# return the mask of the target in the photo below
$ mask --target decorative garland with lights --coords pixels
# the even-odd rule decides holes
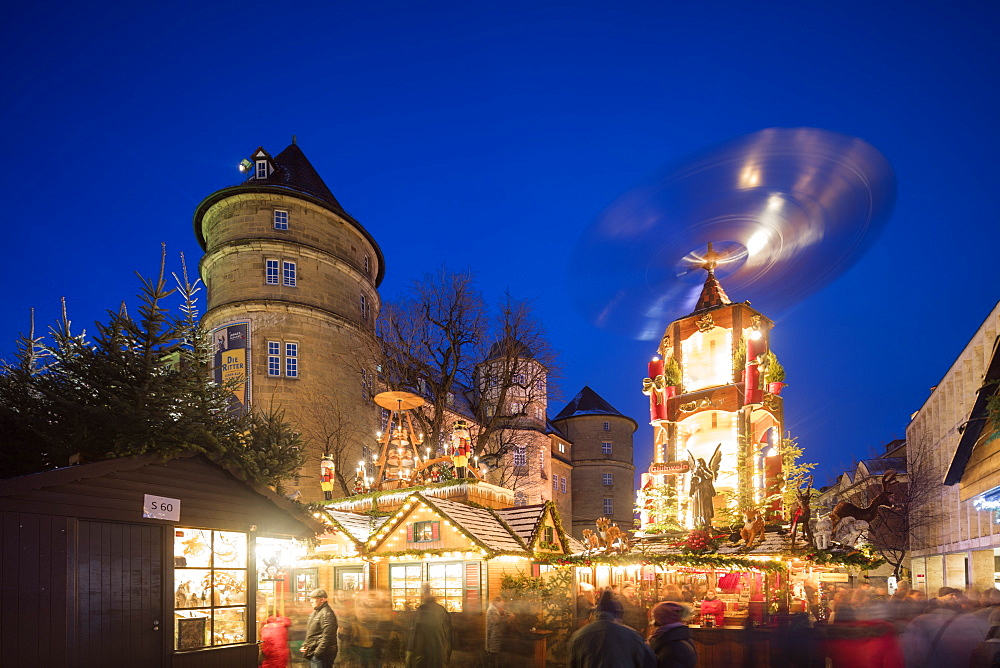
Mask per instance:
[[[789,569],[785,562],[773,559],[761,560],[714,554],[701,554],[685,553],[673,555],[646,555],[633,553],[621,555],[537,555],[534,560],[542,564],[561,566],[618,566],[641,565],[701,567],[735,570],[765,572],[785,572]]]
[[[805,559],[817,565],[833,565],[858,570],[873,570],[886,563],[885,559],[878,556],[865,546],[860,549],[836,550],[816,550],[805,555]]]

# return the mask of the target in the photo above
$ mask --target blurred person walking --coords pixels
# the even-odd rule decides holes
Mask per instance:
[[[640,634],[633,629],[621,623],[622,608],[612,591],[606,590],[602,594],[595,611],[594,620],[576,631],[569,640],[570,668],[656,668],[656,658],[649,646],[644,642]]]
[[[436,602],[436,598],[431,595],[429,587],[425,585],[422,591],[423,602],[414,613],[406,645],[406,668],[440,668],[449,664],[452,648],[452,626],[450,614],[445,608]]]
[[[697,653],[687,623],[693,613],[688,606],[675,602],[662,602],[653,607],[651,614],[655,629],[647,640],[656,657],[656,668],[695,668],[697,661]]]
[[[977,645],[985,640],[989,627],[988,622],[972,613],[965,612],[962,607],[962,596],[960,590],[942,586],[933,602],[937,605],[929,611],[914,618],[900,637],[907,668],[947,668],[968,666],[973,651]]]
[[[507,639],[511,616],[504,608],[503,597],[497,596],[492,599],[486,613],[486,627],[485,640],[486,662],[488,668],[497,668],[500,664],[500,658],[505,649],[505,643]]]

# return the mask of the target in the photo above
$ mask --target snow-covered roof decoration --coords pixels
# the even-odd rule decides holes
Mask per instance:
[[[388,518],[334,510],[325,510],[326,514],[338,524],[342,530],[347,533],[359,543],[365,543],[375,531],[382,526]]]

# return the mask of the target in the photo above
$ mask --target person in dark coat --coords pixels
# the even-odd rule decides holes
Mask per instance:
[[[697,660],[697,652],[691,637],[690,630],[686,624],[692,613],[690,608],[678,602],[662,602],[653,607],[651,614],[655,629],[649,638],[648,642],[656,657],[656,668],[695,668]]]
[[[450,615],[444,607],[437,603],[435,598],[430,593],[429,588],[425,586],[423,590],[423,602],[414,613],[406,645],[406,668],[440,668],[449,664],[452,648],[452,625]]]
[[[656,659],[652,651],[635,630],[621,623],[622,607],[611,590],[605,590],[598,602],[593,621],[576,631],[569,640],[570,668],[656,668]]]
[[[306,635],[301,651],[310,662],[310,668],[332,668],[338,652],[337,637],[338,623],[337,618],[327,601],[327,593],[321,589],[317,589],[310,592],[309,597],[314,609],[307,622]]]

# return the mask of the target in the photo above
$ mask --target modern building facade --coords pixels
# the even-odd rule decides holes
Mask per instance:
[[[997,337],[1000,332],[1000,304],[997,304],[910,422],[906,432],[908,469],[911,489],[921,485],[933,487],[924,502],[911,506],[911,565],[915,585],[931,593],[943,586],[979,590],[996,587],[1000,550],[1000,441],[996,437],[998,424],[990,415],[990,400],[995,397],[1000,377],[1000,358],[997,353]]]

